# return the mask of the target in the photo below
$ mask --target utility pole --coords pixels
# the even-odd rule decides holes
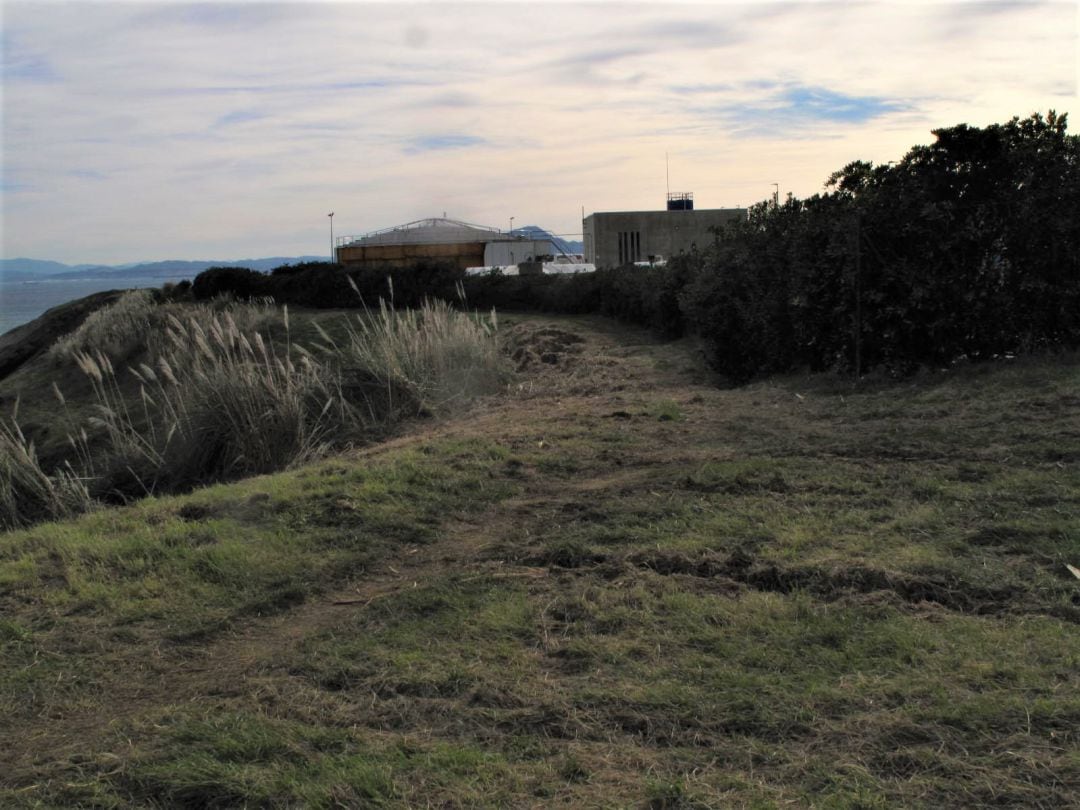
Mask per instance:
[[[328,215],[330,224],[330,259],[331,263],[335,263],[335,255],[333,231],[333,220],[334,212],[330,212]]]

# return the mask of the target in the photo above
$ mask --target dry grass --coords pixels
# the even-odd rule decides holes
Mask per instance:
[[[67,517],[88,510],[93,503],[85,485],[75,474],[70,465],[51,474],[42,469],[33,442],[26,439],[16,420],[17,404],[15,413],[10,422],[0,420],[0,529],[9,529],[32,524],[40,521]]]
[[[499,391],[507,381],[508,364],[495,339],[498,323],[494,310],[486,317],[462,313],[443,301],[429,301],[416,310],[396,310],[381,300],[379,310],[356,317],[349,325],[343,345],[339,346],[324,331],[323,336],[353,382],[363,381],[382,393],[388,413],[395,414],[444,413],[474,397]]]
[[[91,414],[82,401],[68,404],[54,383],[70,448],[64,471],[51,477],[45,473],[17,426],[7,432],[22,480],[38,483],[41,503],[46,503],[45,482],[55,480],[65,493],[76,468],[95,498],[121,502],[147,494],[186,490],[202,484],[274,471],[315,459],[331,449],[367,441],[372,433],[416,414],[442,412],[479,394],[497,390],[505,380],[506,362],[495,341],[496,320],[463,314],[441,303],[430,303],[415,311],[395,311],[384,304],[377,313],[365,313],[338,330],[340,345],[316,325],[327,350],[316,356],[291,340],[288,308],[278,309],[269,302],[155,306],[149,291],[135,291],[53,347],[50,358],[75,365],[90,387]],[[30,507],[26,496],[10,496],[10,526],[68,512]],[[139,356],[132,347],[146,347]]]
[[[115,365],[124,362],[145,349],[156,355],[169,347],[161,339],[170,317],[206,321],[226,312],[241,331],[264,330],[281,317],[272,299],[261,299],[240,303],[224,297],[211,302],[183,305],[172,303],[158,304],[153,290],[138,289],[127,292],[115,303],[94,312],[74,331],[59,338],[49,350],[48,357],[58,363],[73,361],[78,354],[104,353]]]
[[[146,289],[130,290],[113,304],[95,311],[74,331],[58,339],[49,350],[49,357],[55,361],[71,360],[76,354],[96,351],[102,352],[118,361],[123,360],[135,353],[142,345],[151,324],[156,307],[153,291]]]
[[[100,493],[127,496],[144,492],[180,489],[214,480],[266,472],[317,457],[329,444],[329,431],[353,425],[352,410],[343,402],[335,374],[306,356],[290,351],[290,347],[274,348],[259,332],[243,333],[231,311],[218,312],[200,309],[184,321],[169,313],[163,340],[164,348],[150,364],[142,363],[128,371],[139,383],[138,401],[132,404],[121,388],[114,365],[104,352],[77,353],[74,358],[93,385],[98,414],[90,420],[93,428],[107,436],[107,449],[101,458],[87,451],[83,455]]]

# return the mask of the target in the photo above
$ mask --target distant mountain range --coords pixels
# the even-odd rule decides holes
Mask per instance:
[[[283,265],[326,260],[324,256],[276,257],[230,261],[198,261],[174,260],[116,265],[94,265],[90,264],[68,265],[59,262],[22,258],[0,260],[0,279],[10,281],[91,279],[160,278],[164,279],[191,278],[209,267],[220,266],[237,266],[265,272]]]
[[[531,239],[538,240],[550,240],[558,249],[567,254],[579,254],[584,252],[583,242],[579,241],[571,241],[565,240],[536,225],[527,225],[518,228],[514,228],[513,233],[517,235],[525,236]]]
[[[0,259],[0,280],[11,281],[102,279],[159,278],[163,280],[192,279],[199,273],[210,267],[221,266],[245,267],[254,270],[266,272],[286,264],[326,261],[327,257],[307,255],[298,257],[275,257],[229,261],[202,261],[172,260],[114,265],[77,264],[69,265],[53,261],[26,258]],[[538,226],[528,225],[513,230],[515,234],[535,239],[548,239],[560,250],[568,254],[579,254],[583,252],[583,242],[565,240]]]

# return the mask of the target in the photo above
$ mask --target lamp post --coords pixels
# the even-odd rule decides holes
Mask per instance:
[[[330,223],[330,259],[332,264],[335,260],[335,256],[333,232],[333,220],[334,212],[330,212],[328,215]]]

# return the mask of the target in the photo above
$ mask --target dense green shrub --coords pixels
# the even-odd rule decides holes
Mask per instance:
[[[629,267],[601,270],[591,273],[548,275],[504,276],[497,273],[471,277],[463,285],[469,305],[484,308],[494,307],[501,311],[518,311],[529,310],[570,314],[597,313],[607,315],[650,328],[664,335],[677,336],[683,333],[685,325],[677,295],[693,272],[696,256],[681,257],[665,267]]]
[[[266,275],[243,268],[211,268],[196,276],[193,288],[196,299],[202,300],[228,293],[239,299],[269,297],[279,304],[290,304],[318,308],[360,306],[365,303],[374,306],[379,299],[392,300],[396,307],[419,307],[427,299],[455,299],[457,286],[465,274],[451,263],[434,261],[420,261],[408,267],[346,269],[342,265],[326,262],[316,262],[280,266]]]
[[[737,379],[799,366],[862,371],[879,366],[902,374],[920,365],[945,365],[964,359],[986,359],[1051,345],[1080,346],[1080,139],[1065,134],[1066,118],[1052,113],[977,129],[964,125],[935,131],[935,143],[914,148],[898,164],[878,166],[856,161],[830,177],[831,192],[777,207],[759,205],[710,249],[680,298],[689,324],[705,339],[717,369]]]
[[[229,294],[242,300],[269,295],[267,288],[265,275],[251,269],[240,267],[211,267],[197,275],[192,284],[192,292],[195,300],[208,300],[224,294]]]

